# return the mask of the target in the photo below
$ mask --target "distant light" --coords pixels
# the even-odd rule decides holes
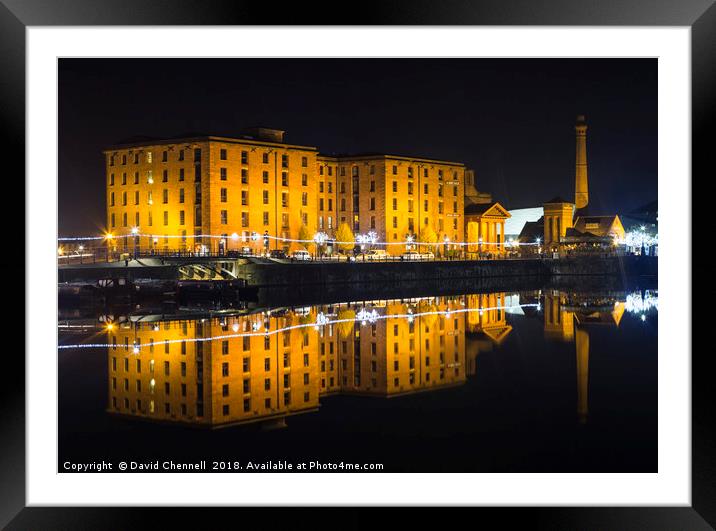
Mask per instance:
[[[113,239],[113,237],[114,237],[112,233],[107,233],[105,236],[106,239],[109,240]]]
[[[641,316],[641,318],[642,322],[646,321],[646,317],[643,313]]]
[[[238,323],[234,323],[232,326],[232,329],[234,332],[238,332],[239,328],[239,324]]]
[[[231,234],[231,239],[235,241],[239,239],[239,235],[235,232]]]
[[[137,234],[139,233],[139,227],[136,226],[131,228],[131,233],[136,235]]]
[[[538,245],[540,244],[542,240],[541,241],[541,237],[537,237],[536,240],[535,240]]]
[[[78,248],[78,249],[81,253],[84,249],[84,246],[83,245],[79,245]]]
[[[139,347],[138,346],[134,346],[133,351],[134,354],[138,354],[140,351]]]
[[[114,325],[112,323],[108,323],[106,328],[107,328],[108,331],[112,331],[114,329]]]

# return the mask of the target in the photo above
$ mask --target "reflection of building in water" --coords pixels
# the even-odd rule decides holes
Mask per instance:
[[[468,375],[474,375],[476,368],[476,357],[481,352],[492,351],[493,345],[502,343],[512,329],[512,326],[507,324],[505,306],[506,297],[505,293],[495,293],[491,294],[475,294],[466,296],[466,307],[474,311],[467,312],[466,331],[470,340],[467,344],[466,361]]]
[[[337,344],[340,355],[340,392],[391,396],[458,384],[465,382],[464,313],[446,313],[450,309],[462,308],[458,298],[447,298],[420,299],[417,303],[388,302],[381,313],[387,317],[361,325],[358,321],[341,328]],[[418,317],[404,317],[411,314],[427,313]]]
[[[568,341],[575,340],[577,383],[577,411],[580,422],[586,422],[588,411],[589,363],[590,346],[588,328],[592,325],[610,325],[618,327],[625,309],[624,294],[591,294],[567,293],[554,290],[544,292],[544,333],[546,338]]]
[[[497,343],[510,331],[503,309],[464,313],[465,306],[476,309],[504,304],[504,294],[467,298],[463,296],[369,303],[364,321],[359,305],[334,305],[260,314],[189,320],[142,321],[115,325],[109,332],[109,412],[157,420],[216,426],[274,419],[317,409],[320,396],[340,393],[391,396],[461,384],[466,380],[465,338],[466,318],[472,331],[480,331]],[[323,319],[340,322],[315,325]]]
[[[181,421],[199,424],[216,425],[282,416],[316,408],[318,404],[318,365],[315,333],[305,333],[305,329],[295,329],[277,334],[220,338],[243,332],[251,332],[254,326],[267,326],[269,330],[290,326],[301,318],[295,315],[265,317],[258,315],[237,318],[135,323],[110,333],[109,364],[109,411],[161,420]]]
[[[566,294],[555,290],[545,292],[543,309],[544,313],[544,334],[546,338],[559,339],[566,341],[571,341],[574,337],[574,314],[565,308],[566,298]]]

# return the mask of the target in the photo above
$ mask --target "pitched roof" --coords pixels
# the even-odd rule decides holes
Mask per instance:
[[[556,196],[550,200],[545,202],[545,204],[565,203],[567,203],[574,204],[570,201],[568,201],[559,196]]]
[[[519,235],[518,241],[523,242],[533,242],[537,238],[543,236],[544,232],[544,216],[537,221],[532,222],[530,221],[526,222]]]
[[[494,209],[496,214],[499,214],[506,218],[510,218],[511,214],[498,202],[493,202],[489,203],[472,203],[465,206],[464,211],[465,215],[483,215],[490,211]]]
[[[608,234],[618,216],[614,214],[609,215],[595,216],[581,216],[575,219],[574,228],[581,233],[590,233],[596,236],[602,237]]]

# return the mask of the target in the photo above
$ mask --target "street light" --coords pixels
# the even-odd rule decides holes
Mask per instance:
[[[139,236],[138,237],[139,232],[139,228],[138,226],[134,226],[131,228],[131,232],[134,236],[134,256],[136,260],[136,258],[138,254]]]

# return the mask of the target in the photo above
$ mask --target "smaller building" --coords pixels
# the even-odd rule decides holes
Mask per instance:
[[[512,216],[499,202],[491,202],[482,204],[474,203],[465,207],[465,240],[467,244],[466,253],[471,254],[476,253],[482,257],[502,256],[506,253],[505,221]]]

